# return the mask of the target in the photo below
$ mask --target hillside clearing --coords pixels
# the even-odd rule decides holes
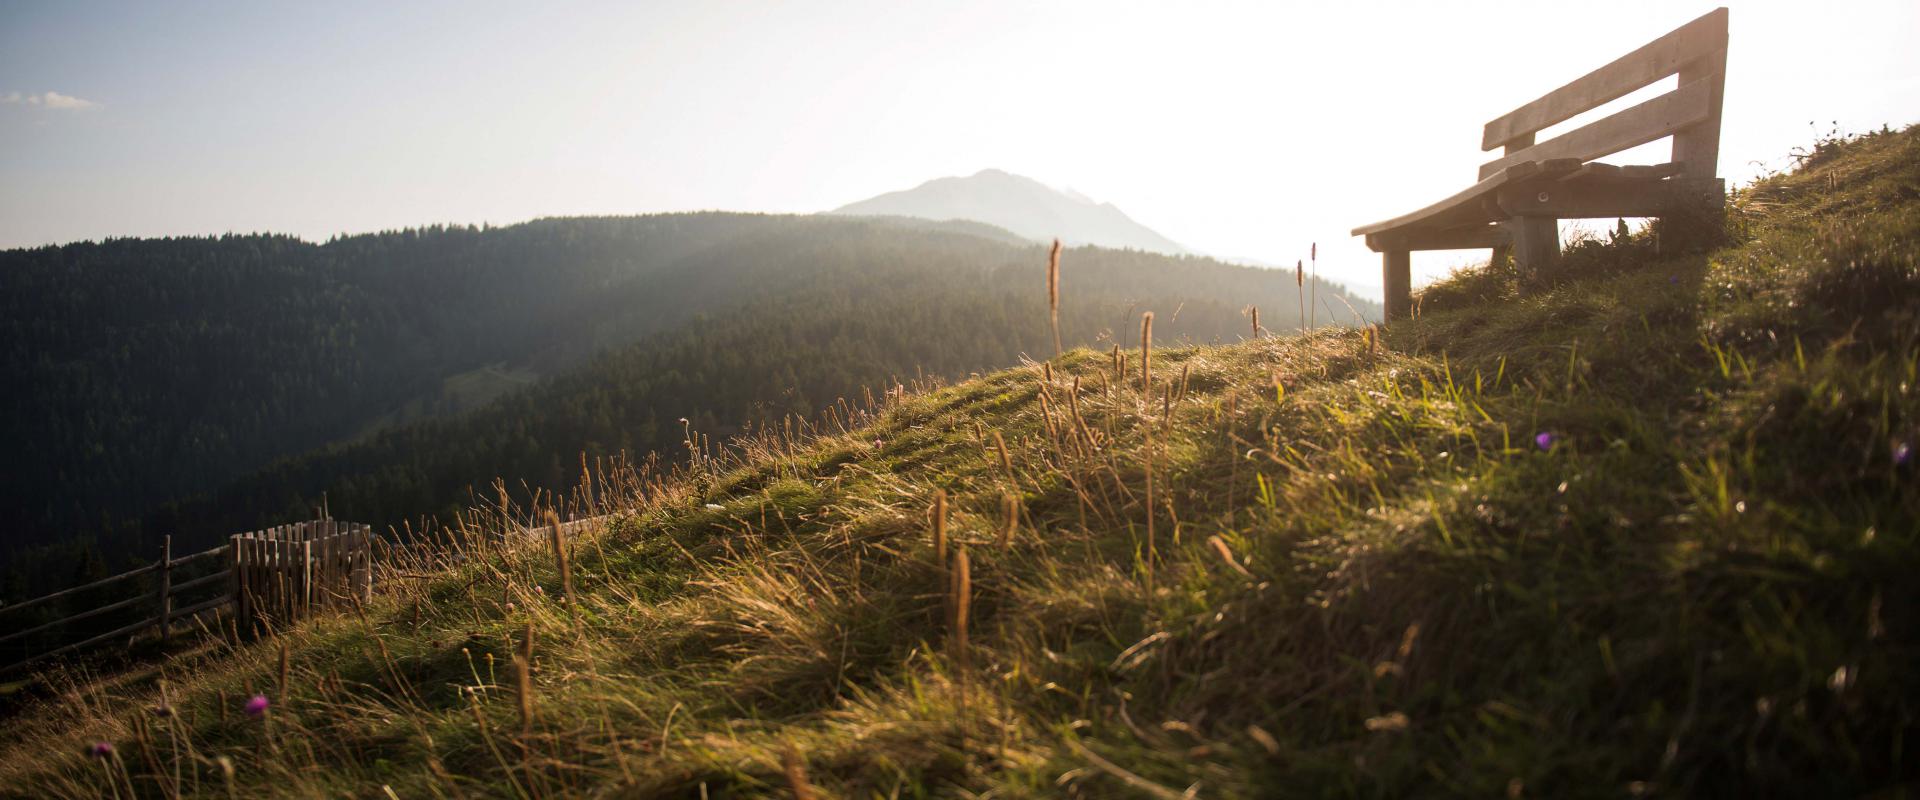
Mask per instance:
[[[1735,197],[1729,246],[1710,255],[1660,255],[1655,232],[1571,248],[1557,285],[1520,294],[1498,269],[1459,275],[1425,293],[1421,316],[1376,340],[1361,330],[1153,352],[1151,390],[1141,393],[1140,356],[1074,350],[1059,359],[886,401],[876,421],[845,434],[758,436],[724,466],[630,479],[613,502],[640,510],[572,544],[572,604],[543,537],[491,546],[482,520],[430,564],[401,564],[372,606],[238,648],[210,647],[143,676],[66,681],[64,694],[0,732],[0,794],[49,795],[788,797],[800,783],[825,796],[1463,796],[1860,795],[1914,780],[1920,497],[1911,451],[1920,426],[1920,129],[1822,143],[1795,174],[1768,179]],[[954,563],[937,561],[930,508],[946,492],[948,546],[969,561],[967,649],[954,642]],[[257,692],[272,706],[254,718],[241,705]]]

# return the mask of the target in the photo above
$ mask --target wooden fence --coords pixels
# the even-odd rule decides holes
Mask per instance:
[[[254,624],[277,624],[296,620],[316,609],[335,607],[353,598],[367,600],[371,591],[371,529],[368,525],[330,520],[317,520],[235,535],[230,540],[232,589],[238,619]]]
[[[231,536],[228,544],[178,558],[172,555],[171,535],[164,538],[160,557],[152,563],[90,583],[0,607],[0,617],[110,587],[124,587],[119,599],[55,620],[0,635],[0,646],[52,631],[69,630],[76,623],[126,609],[153,608],[152,616],[18,659],[0,670],[9,671],[48,659],[125,639],[126,645],[150,631],[164,644],[177,623],[186,623],[203,614],[229,609],[242,630],[294,621],[315,609],[336,605],[349,597],[367,598],[371,590],[371,528],[366,525],[323,519]],[[224,587],[219,595],[178,608],[177,598],[210,585]],[[219,569],[180,582],[173,579],[177,570],[217,563]],[[153,588],[128,586],[129,581],[155,573]]]

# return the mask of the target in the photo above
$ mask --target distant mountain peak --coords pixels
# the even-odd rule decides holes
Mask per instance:
[[[1079,192],[1054,188],[1037,180],[995,168],[986,168],[967,176],[937,177],[911,189],[891,192],[834,209],[830,214],[874,216],[896,216],[938,220],[971,220],[1003,228],[1023,238],[1045,242],[1057,237],[1069,244],[1086,244],[1181,255],[1193,252],[1130,218],[1111,203],[1099,203]]]

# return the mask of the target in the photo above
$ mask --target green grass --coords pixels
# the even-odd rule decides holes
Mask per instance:
[[[1903,455],[1920,433],[1920,129],[1823,144],[1801,169],[1735,194],[1727,246],[1709,254],[1662,253],[1657,231],[1574,248],[1565,269],[1524,284],[1498,269],[1462,274],[1425,292],[1418,320],[1393,325],[1376,351],[1358,330],[1155,353],[1156,395],[1142,399],[1136,374],[1105,389],[1108,355],[1079,349],[1055,361],[1050,384],[1037,364],[906,396],[853,432],[756,439],[714,471],[637,476],[636,511],[574,544],[579,602],[568,608],[543,538],[400,566],[365,612],[325,617],[261,643],[210,646],[134,678],[51,677],[62,693],[0,732],[0,792],[32,795],[382,796],[753,796],[791,793],[781,756],[792,748],[816,792],[843,797],[1204,796],[1827,796],[1906,792],[1916,778],[1920,465]],[[951,658],[947,566],[933,560],[927,506],[939,488],[951,495],[949,535],[971,555],[971,670]],[[532,625],[532,731],[521,732],[512,657]],[[1021,511],[1009,548],[998,547],[1006,493]],[[264,721],[238,712],[255,690],[276,704]],[[277,689],[280,645],[290,652],[290,688]],[[1170,404],[1158,393],[1185,373],[1187,394]],[[95,740],[116,745],[110,760],[82,755]],[[1154,481],[1153,537],[1148,539],[1147,469]],[[993,446],[996,432],[1008,443],[1010,476]]]

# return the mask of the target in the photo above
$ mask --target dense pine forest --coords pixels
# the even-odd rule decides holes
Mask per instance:
[[[163,533],[184,547],[208,544],[229,532],[303,517],[325,499],[335,516],[383,525],[447,514],[505,475],[517,489],[565,484],[582,457],[680,450],[687,424],[718,440],[754,421],[817,413],[835,400],[918,374],[959,377],[1051,353],[1044,292],[1045,249],[984,225],[901,220],[705,213],[625,218],[551,219],[503,228],[432,228],[339,238],[319,245],[281,236],[109,241],[0,252],[0,345],[9,391],[0,421],[14,454],[4,461],[3,551],[13,563],[0,594],[32,594],[142,558]],[[1065,253],[1061,326],[1069,346],[1127,338],[1140,310],[1158,310],[1160,337],[1198,342],[1233,341],[1251,330],[1245,306],[1259,306],[1266,328],[1298,326],[1294,276],[1188,257],[1078,247]],[[1319,320],[1372,317],[1374,305],[1321,287]]]

